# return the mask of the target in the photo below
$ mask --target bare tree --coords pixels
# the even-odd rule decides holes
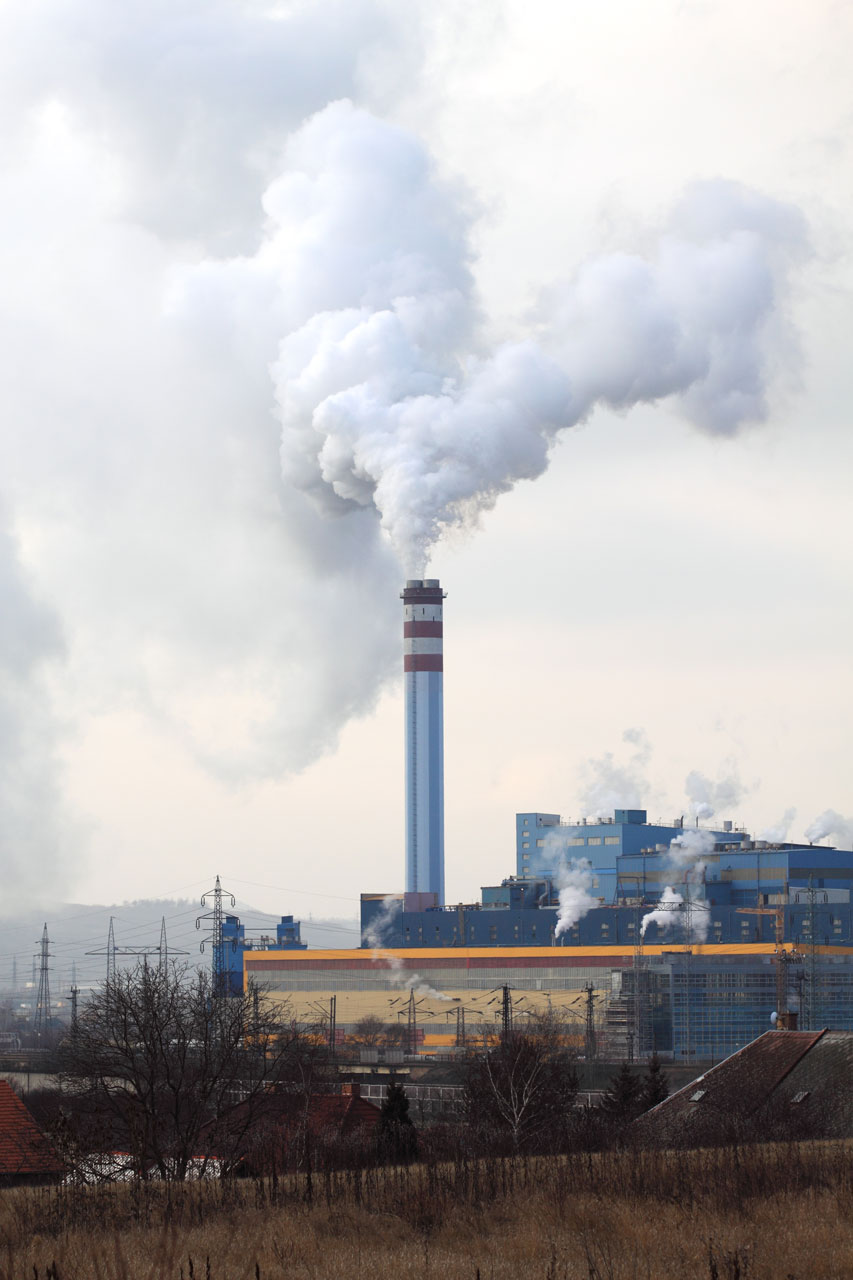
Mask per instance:
[[[62,1080],[74,1093],[77,1138],[100,1131],[99,1149],[108,1143],[131,1154],[135,1173],[174,1181],[205,1174],[213,1163],[224,1172],[238,1159],[269,1112],[272,1094],[299,1096],[311,1071],[302,1060],[307,1038],[275,1008],[251,991],[238,996],[214,997],[210,974],[178,966],[154,968],[145,964],[117,973],[93,995],[59,1050]]]
[[[565,1047],[565,1038],[556,1024],[546,1019],[522,1032],[509,1032],[483,1054],[469,1061],[466,1085],[466,1112],[468,1120],[486,1141],[508,1137],[514,1150],[526,1146],[553,1146],[568,1129],[578,1085],[571,1054]]]

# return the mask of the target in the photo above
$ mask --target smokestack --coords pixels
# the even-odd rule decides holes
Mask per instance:
[[[444,903],[444,799],[443,776],[443,662],[442,611],[444,594],[437,579],[408,580],[401,595],[404,605],[405,757],[406,799],[406,891],[435,893],[439,904]]]

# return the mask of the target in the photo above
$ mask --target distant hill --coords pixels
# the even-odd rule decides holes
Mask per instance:
[[[209,936],[210,922],[204,920],[198,930],[195,922],[203,911],[197,901],[152,899],[109,905],[66,904],[19,914],[0,922],[0,991],[10,993],[16,976],[16,990],[25,997],[33,978],[33,959],[37,954],[45,922],[50,940],[50,982],[52,998],[69,993],[73,964],[78,986],[84,988],[100,981],[106,974],[106,948],[111,917],[117,948],[159,948],[162,921],[165,917],[167,946],[176,959],[182,950],[188,963],[206,965],[210,963],[209,943],[200,954],[200,941]],[[356,947],[360,941],[357,920],[318,918],[302,920],[302,938],[312,947]],[[281,917],[262,912],[239,900],[232,912],[238,915],[252,938],[265,934],[275,937],[275,925]],[[117,955],[117,964],[134,964],[137,957]]]

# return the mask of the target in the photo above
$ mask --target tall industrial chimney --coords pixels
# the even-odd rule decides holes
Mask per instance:
[[[444,902],[443,677],[442,603],[445,594],[436,579],[408,580],[401,596],[404,606],[405,755],[406,799],[406,892],[435,893],[440,904]]]

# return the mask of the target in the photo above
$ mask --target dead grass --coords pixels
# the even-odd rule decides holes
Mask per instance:
[[[853,1154],[847,1144],[814,1144],[677,1153],[621,1152],[534,1159],[466,1160],[408,1168],[292,1176],[278,1182],[105,1188],[79,1191],[5,1191],[0,1197],[0,1280],[268,1280],[272,1277],[389,1280],[429,1277],[472,1280],[673,1280],[685,1276],[714,1280],[841,1280],[853,1275]]]

